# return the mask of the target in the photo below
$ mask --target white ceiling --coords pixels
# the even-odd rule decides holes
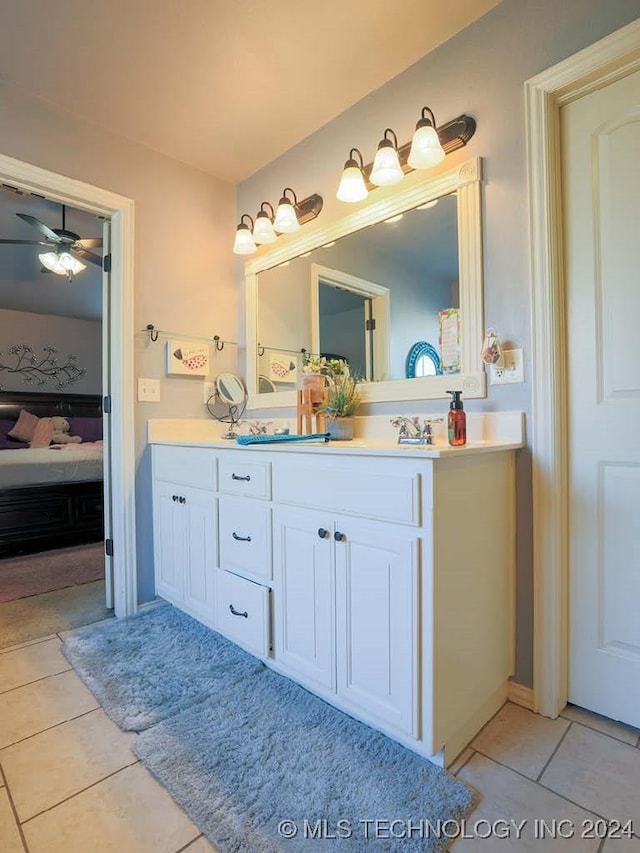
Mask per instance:
[[[0,33],[0,78],[13,88],[44,98],[64,110],[230,182],[240,182],[392,78],[496,5],[500,0],[400,0],[321,0],[105,0],[3,0]]]

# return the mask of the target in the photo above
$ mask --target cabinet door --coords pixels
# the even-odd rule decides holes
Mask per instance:
[[[403,732],[417,736],[418,653],[418,542],[415,534],[406,534],[396,526],[344,518],[336,519],[335,547],[336,579],[337,693],[364,715]]]
[[[179,494],[184,500],[177,505],[178,513],[184,515],[185,533],[185,553],[181,568],[184,573],[184,602],[185,608],[211,626],[215,625],[215,590],[216,568],[218,564],[217,507],[217,498],[209,491],[181,486]]]
[[[274,548],[274,625],[275,631],[274,658],[298,680],[334,690],[334,646],[333,543],[331,521],[326,512],[283,507],[276,507],[274,511],[273,544]]]
[[[177,501],[181,487],[168,483],[156,481],[154,485],[154,535],[155,583],[157,595],[176,605],[181,605],[183,601],[184,579],[184,558],[186,551],[186,524],[185,513],[179,511],[184,508]]]

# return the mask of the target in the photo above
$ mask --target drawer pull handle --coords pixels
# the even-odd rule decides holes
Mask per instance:
[[[229,609],[232,614],[232,615],[241,617],[248,618],[248,613],[247,611],[241,612],[235,609],[233,605],[229,604]]]
[[[320,527],[318,530],[318,536],[322,539],[326,539],[330,534],[330,533],[327,529]]]
[[[337,530],[334,534],[334,539],[339,542],[344,541],[346,538],[345,534]]]
[[[251,542],[251,536],[244,537],[240,536],[235,532],[232,532],[232,536],[236,541]]]
[[[178,496],[173,494],[172,499],[174,502],[178,501]]]
[[[239,481],[244,481],[248,482],[252,479],[250,475],[241,476],[243,475],[238,475],[234,473],[232,473],[232,480]]]
[[[179,497],[179,501],[181,504],[185,504],[186,502],[186,498],[182,496]]]

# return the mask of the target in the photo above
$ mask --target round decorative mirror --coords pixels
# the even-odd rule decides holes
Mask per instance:
[[[234,374],[225,372],[218,375],[215,382],[217,393],[221,401],[230,406],[241,406],[245,403],[247,395],[246,389],[241,379]]]
[[[412,346],[407,357],[406,366],[406,378],[412,378],[441,375],[442,371],[439,354],[433,345],[425,341],[419,341]]]

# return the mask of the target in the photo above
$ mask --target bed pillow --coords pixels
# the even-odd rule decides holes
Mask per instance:
[[[39,418],[25,410],[21,410],[17,421],[14,427],[6,434],[11,438],[24,442],[31,442],[38,424]]]
[[[28,443],[18,441],[9,437],[8,434],[16,424],[16,420],[0,419],[0,450],[9,449],[21,449],[29,447]]]
[[[80,436],[84,442],[94,442],[103,439],[103,423],[101,417],[76,416],[68,418],[70,426],[70,434]]]
[[[30,442],[30,448],[41,448],[48,447],[52,440],[54,430],[52,418],[47,417],[39,419]]]

